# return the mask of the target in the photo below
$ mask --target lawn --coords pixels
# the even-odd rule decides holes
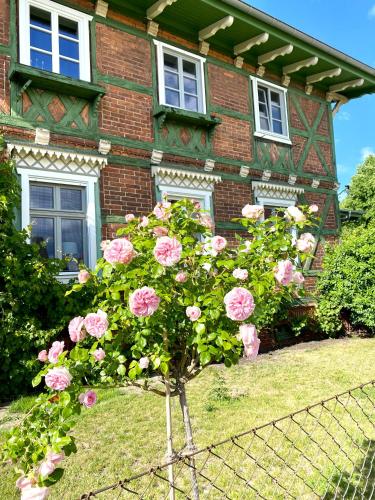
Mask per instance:
[[[375,378],[375,339],[347,339],[308,343],[259,356],[255,363],[242,362],[239,366],[227,369],[221,366],[208,368],[188,386],[188,394],[195,438],[198,446],[204,446],[262,424]],[[78,454],[65,460],[66,469],[64,477],[51,493],[51,500],[69,500],[78,498],[81,493],[90,491],[134,474],[162,461],[165,451],[165,439],[164,400],[157,396],[129,388],[125,389],[99,391],[99,402],[91,410],[85,410],[74,430],[78,446]],[[18,419],[31,403],[31,399],[26,398],[13,402],[0,421],[0,429],[6,428],[11,420]],[[0,478],[1,499],[18,498],[14,485],[15,477],[10,468],[3,468]],[[175,448],[180,449],[183,445],[183,432],[180,422],[179,408],[177,399],[173,404],[176,439]],[[113,493],[105,498],[117,498],[117,494]]]

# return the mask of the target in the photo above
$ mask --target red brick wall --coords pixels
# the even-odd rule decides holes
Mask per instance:
[[[102,100],[100,108],[99,119],[99,126],[102,132],[109,134],[140,141],[153,142],[152,117],[152,97],[148,95],[125,89],[111,85],[107,85],[107,93]]]
[[[136,83],[151,87],[152,83],[150,42],[146,40],[102,24],[97,24],[97,62],[98,70],[104,74],[126,79]]]
[[[224,221],[230,221],[234,218],[241,217],[241,210],[245,204],[251,203],[252,199],[252,192],[250,184],[240,183],[226,180],[215,185],[214,198],[214,212],[215,220]]]
[[[133,213],[137,215],[149,213],[153,207],[153,184],[150,170],[134,167],[108,165],[102,170],[101,177],[101,206],[103,215],[124,215],[127,213]]]
[[[6,56],[0,56],[0,113],[10,114],[10,95],[9,86],[8,73],[10,62],[10,58]]]
[[[212,64],[208,64],[209,86],[210,92],[211,104],[220,106],[249,115],[249,104],[248,100],[249,90],[249,81],[248,77]]]
[[[249,122],[226,116],[220,115],[222,122],[216,129],[214,134],[213,147],[215,155],[234,159],[238,160],[242,160],[246,162],[251,161],[252,157],[252,147],[251,126]]]
[[[8,45],[9,39],[9,0],[0,0],[0,44]]]

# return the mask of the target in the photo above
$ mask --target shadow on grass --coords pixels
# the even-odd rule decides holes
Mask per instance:
[[[357,464],[353,472],[345,472],[341,475],[337,474],[332,479],[332,483],[336,485],[336,487],[331,489],[323,498],[326,500],[346,498],[351,499],[360,498],[364,500],[370,500],[375,498],[375,440],[367,440],[363,442],[362,450],[365,451],[361,461],[357,463]]]

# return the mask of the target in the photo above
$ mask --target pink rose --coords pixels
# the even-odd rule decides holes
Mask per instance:
[[[21,500],[46,500],[49,494],[49,489],[46,487],[42,487],[34,486],[36,487],[31,487],[22,489],[21,492]]]
[[[99,339],[104,335],[107,330],[109,325],[106,313],[102,310],[98,309],[97,313],[90,313],[85,317],[84,321],[84,325],[87,332],[90,335]]]
[[[56,367],[49,370],[45,377],[45,382],[48,387],[54,390],[61,391],[65,390],[70,384],[72,380],[72,377],[68,370],[64,367]]]
[[[287,285],[292,281],[293,275],[293,266],[290,260],[279,261],[278,263],[274,270],[275,276],[275,278],[279,283],[283,285]]]
[[[248,219],[258,220],[263,217],[264,211],[264,210],[263,206],[257,205],[252,205],[248,204],[243,207],[242,212],[243,217],[250,218]]]
[[[125,221],[128,223],[134,220],[135,219],[135,215],[131,213],[127,214],[125,216]]]
[[[109,245],[105,248],[104,253],[104,257],[109,263],[114,264],[118,263],[129,264],[133,259],[135,254],[134,249],[132,243],[125,238],[119,238],[111,241]]]
[[[207,214],[200,214],[199,218],[199,222],[205,227],[210,230],[214,229],[213,228],[213,222],[211,217]]]
[[[318,205],[314,204],[313,204],[309,206],[309,211],[312,213],[316,213],[320,210],[319,209]]]
[[[211,245],[213,250],[218,253],[219,253],[224,250],[227,245],[227,241],[224,237],[217,235],[219,236],[214,236],[211,241]]]
[[[47,454],[46,459],[51,462],[55,465],[57,465],[65,458],[65,454],[64,452],[56,453],[52,451],[49,451]]]
[[[149,365],[149,358],[147,357],[141,357],[139,361],[139,365],[142,370],[145,369],[147,369]]]
[[[48,357],[47,350],[43,350],[39,352],[38,356],[38,360],[42,362],[46,362],[48,359]]]
[[[101,348],[99,348],[92,353],[94,358],[96,361],[100,361],[104,359],[106,355],[105,351]]]
[[[314,236],[310,233],[305,233],[300,236],[300,237],[296,242],[296,248],[300,251],[304,253],[308,253],[312,252],[315,244],[315,240]]]
[[[78,275],[78,280],[80,284],[84,284],[85,283],[89,280],[91,276],[90,274],[87,270],[83,269],[81,269]]]
[[[255,326],[251,324],[244,324],[240,326],[240,337],[243,343],[244,347],[244,355],[247,359],[251,360],[255,360],[259,351],[260,341],[257,336],[257,332]]]
[[[291,207],[288,207],[285,214],[286,216],[289,220],[293,219],[296,222],[303,222],[306,220],[306,216],[303,213],[299,208],[294,206],[289,206]]]
[[[176,238],[172,238],[165,236],[157,239],[155,247],[153,253],[156,260],[162,265],[167,267],[172,266],[178,262],[181,257],[182,247],[180,242]]]
[[[195,306],[188,306],[186,309],[186,314],[190,321],[194,321],[198,320],[201,316],[201,310],[199,307]]]
[[[155,289],[148,287],[144,287],[136,290],[129,296],[129,306],[130,310],[135,316],[140,317],[145,317],[150,316],[155,313],[159,306],[160,302],[160,298],[156,294]]]
[[[95,404],[97,400],[97,396],[95,392],[91,390],[90,390],[85,393],[81,393],[78,398],[79,402],[87,408],[91,408]]]
[[[185,283],[187,281],[188,277],[187,273],[181,271],[176,274],[175,280],[180,283]]]
[[[63,352],[64,348],[64,342],[54,341],[48,353],[48,359],[50,363],[55,364],[58,362],[58,358],[61,353]]]
[[[293,273],[293,277],[292,279],[293,283],[297,284],[301,285],[300,284],[304,283],[305,279],[301,272],[297,271]]]
[[[249,291],[244,288],[240,287],[236,287],[226,294],[224,298],[224,303],[226,307],[226,313],[229,318],[235,321],[244,321],[251,315],[254,310],[255,306],[254,300],[252,295]]]
[[[111,241],[109,240],[103,240],[100,244],[101,250],[104,252],[109,245],[110,245]]]
[[[86,335],[86,333],[83,329],[84,323],[84,318],[79,316],[72,319],[69,324],[68,329],[70,337],[70,339],[74,342],[78,342],[84,339]]]
[[[16,482],[16,487],[21,490],[31,487],[35,482],[35,481],[25,476],[21,476]]]
[[[160,203],[160,202],[154,207],[153,212],[157,219],[163,220],[167,220],[171,215],[170,211],[169,210],[172,204],[168,202],[164,202]]]
[[[143,216],[141,220],[140,225],[142,227],[147,227],[149,224],[149,218],[145,216]]]
[[[245,280],[247,280],[248,276],[248,272],[246,269],[236,268],[232,273],[234,278],[244,281]]]
[[[155,235],[157,237],[167,236],[168,234],[168,229],[164,227],[160,226],[158,226],[153,229],[154,236]]]
[[[40,475],[44,478],[48,476],[54,472],[56,468],[55,464],[53,462],[46,460],[47,461],[43,461],[39,467],[38,471]]]

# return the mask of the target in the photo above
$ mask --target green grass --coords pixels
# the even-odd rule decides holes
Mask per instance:
[[[202,447],[272,420],[375,378],[375,339],[350,339],[308,343],[260,356],[255,363],[243,363],[230,369],[222,367],[210,367],[188,385],[188,395],[195,439],[198,446]],[[165,433],[164,400],[156,395],[129,389],[99,391],[99,400],[96,406],[84,412],[74,430],[78,446],[78,454],[65,460],[66,471],[63,478],[51,493],[51,500],[76,499],[81,494],[130,476],[162,461],[165,453]],[[14,485],[15,477],[10,468],[4,468],[0,476],[1,499],[18,499]],[[178,401],[173,399],[173,413],[175,437],[175,449],[181,449],[184,443]],[[11,405],[3,420],[7,426],[10,415],[16,418],[28,409],[32,398],[22,398]],[[112,492],[104,498],[117,498],[117,494]]]

